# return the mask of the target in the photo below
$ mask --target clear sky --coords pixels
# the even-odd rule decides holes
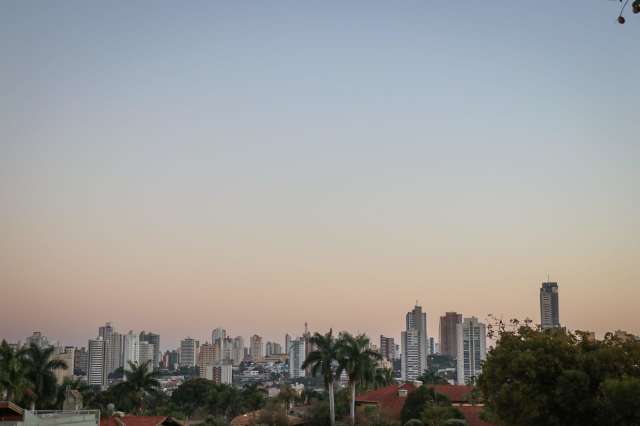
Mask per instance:
[[[626,26],[616,24],[619,3],[604,0],[519,2],[366,1],[356,2],[254,1],[120,1],[112,2],[3,0],[0,9],[0,336],[17,341],[37,329],[66,343],[83,344],[108,319],[121,331],[146,329],[160,332],[165,347],[188,335],[204,339],[215,326],[225,326],[233,335],[258,333],[270,339],[301,333],[306,320],[314,331],[333,328],[399,336],[405,314],[418,299],[429,315],[429,333],[437,335],[437,317],[449,309],[483,318],[490,313],[539,321],[538,290],[548,272],[560,285],[561,321],[571,328],[604,331],[620,328],[640,334],[640,81],[640,17],[628,13]]]

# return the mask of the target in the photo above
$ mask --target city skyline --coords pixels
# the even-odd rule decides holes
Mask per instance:
[[[203,340],[220,324],[247,339],[256,332],[271,342],[289,332],[296,339],[305,320],[317,331],[344,330],[399,338],[404,312],[417,298],[430,316],[427,335],[438,336],[437,318],[450,310],[484,319],[487,315],[539,319],[538,289],[547,273],[562,286],[561,324],[603,333],[617,328],[640,334],[639,300],[640,150],[637,114],[639,55],[634,54],[634,41],[640,39],[640,24],[616,25],[611,2],[602,0],[585,7],[560,1],[552,7],[489,3],[472,11],[464,3],[294,2],[243,5],[203,1],[106,4],[71,0],[53,4],[7,0],[0,15],[0,254],[0,290],[12,301],[0,310],[0,336],[15,341],[39,329],[61,341],[84,345],[98,326],[110,320],[121,330],[152,330],[162,335],[162,345],[174,345],[189,334]]]

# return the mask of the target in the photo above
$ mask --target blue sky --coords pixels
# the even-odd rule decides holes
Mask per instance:
[[[289,2],[139,1],[106,3],[3,1],[0,9],[0,230],[6,236],[0,244],[0,281],[16,293],[22,309],[35,294],[44,310],[49,296],[45,283],[53,282],[84,300],[97,290],[110,300],[110,286],[132,289],[167,310],[152,288],[218,295],[224,289],[265,291],[269,308],[251,307],[269,318],[262,333],[278,335],[289,326],[276,313],[283,293],[324,300],[316,288],[347,288],[343,308],[365,301],[373,309],[393,298],[396,305],[387,316],[354,326],[374,332],[399,333],[403,314],[417,297],[434,318],[449,309],[482,316],[488,312],[537,317],[537,287],[548,271],[560,281],[568,322],[600,332],[615,327],[640,330],[639,320],[631,318],[639,276],[634,264],[638,257],[640,157],[638,102],[640,19],[628,12],[626,26],[617,25],[618,2],[596,0],[583,2],[544,1],[528,5],[521,2]],[[327,321],[324,311],[299,312],[317,326],[352,326],[348,314]],[[71,340],[86,332],[69,318],[54,332]],[[190,328],[224,321],[203,317],[171,329],[175,339]],[[601,298],[597,290],[604,280],[629,301]],[[510,295],[527,288],[526,301],[479,296],[484,292]],[[107,308],[95,312],[95,326],[109,319]],[[122,321],[131,329],[147,317],[125,317]],[[479,292],[474,304],[458,297],[468,291]],[[363,291],[372,287],[379,293],[363,300]],[[237,326],[251,334],[250,320]],[[75,298],[60,308],[75,309]],[[153,275],[159,264],[167,273]],[[589,313],[601,309],[597,320]]]

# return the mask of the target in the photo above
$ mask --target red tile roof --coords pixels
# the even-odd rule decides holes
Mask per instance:
[[[484,407],[482,406],[457,406],[456,408],[461,411],[465,418],[468,426],[493,426],[493,424],[485,421],[480,418],[480,414]]]
[[[165,421],[169,420],[171,424],[178,424],[172,419],[166,416],[122,416],[124,417],[113,418],[115,417],[104,418],[100,420],[100,426],[157,426],[162,425]]]
[[[404,384],[402,385],[393,385],[378,389],[359,395],[356,399],[356,405],[377,404],[382,414],[392,419],[400,419],[403,406],[407,397],[400,397],[398,391],[403,388],[409,392],[415,390],[415,386],[411,384]],[[468,402],[468,395],[473,390],[473,386],[453,385],[426,385],[434,389],[435,392],[446,395],[451,401],[462,413],[465,417],[469,426],[491,426],[491,424],[483,421],[479,416],[484,406],[456,406],[459,404]]]
[[[399,390],[403,389],[409,392],[414,390],[415,386],[411,384],[404,384],[402,385],[392,385],[361,394],[360,396],[356,397],[356,403],[362,405],[369,403],[376,403],[380,409],[381,413],[390,418],[395,419],[399,419],[406,399],[406,397],[399,397]]]

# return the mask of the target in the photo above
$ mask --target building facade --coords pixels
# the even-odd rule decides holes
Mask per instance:
[[[87,380],[88,384],[91,385],[106,386],[107,382],[106,365],[105,342],[102,337],[96,337],[98,338],[88,340],[88,357]]]
[[[263,348],[262,337],[257,335],[253,335],[250,339],[250,356],[254,362],[258,362],[262,361],[263,357]]]
[[[181,367],[195,367],[196,365],[199,342],[196,340],[189,337],[182,340],[180,344],[180,359],[179,363]]]
[[[474,384],[482,370],[482,363],[486,358],[486,329],[485,324],[479,322],[476,317],[466,318],[457,325],[457,345],[458,353],[456,358],[457,370],[457,384]]]
[[[402,332],[401,336],[402,352],[402,380],[414,380],[424,372],[427,368],[428,341],[427,332],[427,322],[426,313],[422,313],[422,307],[416,304],[413,310],[406,314],[406,330]]]
[[[382,357],[388,360],[392,360],[396,358],[396,354],[394,338],[390,337],[386,337],[380,334],[380,353]]]
[[[147,342],[153,346],[153,356],[152,365],[153,369],[158,369],[159,367],[161,355],[160,344],[160,335],[154,333],[142,331],[139,338],[141,342]]]
[[[305,377],[306,375],[305,371],[302,367],[305,359],[305,349],[304,338],[300,338],[298,339],[290,340],[289,345],[288,351],[289,373],[289,378],[296,378]]]
[[[439,350],[440,354],[448,356],[455,360],[458,354],[457,343],[457,327],[462,321],[462,314],[455,312],[446,312],[445,315],[440,317],[439,332]]]
[[[559,301],[558,286],[557,282],[543,282],[540,291],[540,301],[541,325],[543,329],[555,328],[560,327],[559,314]]]

